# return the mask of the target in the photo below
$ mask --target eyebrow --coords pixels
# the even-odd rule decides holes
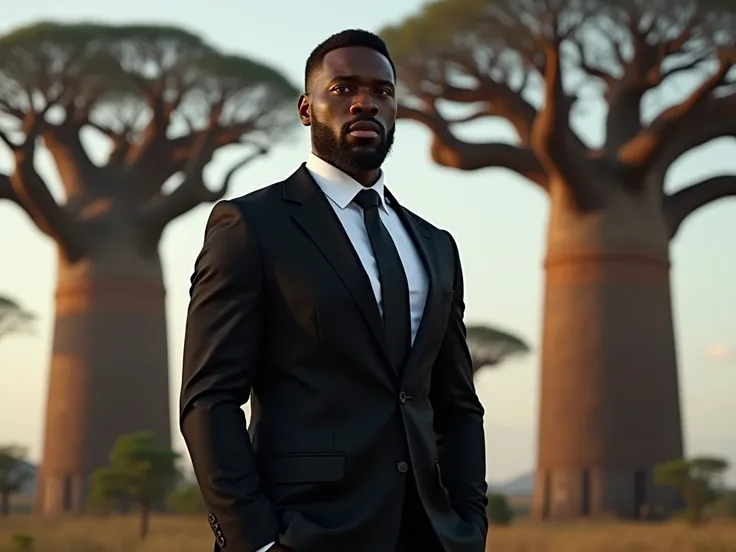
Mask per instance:
[[[333,77],[331,80],[330,78],[329,84],[332,84],[336,82],[352,82],[354,83],[363,80],[355,76],[347,75],[341,75]],[[393,87],[395,86],[393,82],[389,80],[379,79],[370,79],[375,83],[381,85]]]

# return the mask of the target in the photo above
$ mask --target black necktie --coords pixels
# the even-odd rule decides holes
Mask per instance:
[[[380,200],[378,193],[374,190],[366,189],[358,193],[353,201],[363,209],[364,221],[378,267],[382,298],[384,324],[390,357],[396,366],[400,367],[404,362],[410,346],[411,336],[409,294],[407,278],[398,252],[388,231],[380,219],[378,207]]]

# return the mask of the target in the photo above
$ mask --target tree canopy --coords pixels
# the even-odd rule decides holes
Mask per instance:
[[[466,339],[470,351],[474,373],[484,367],[497,365],[510,356],[529,353],[530,348],[523,340],[516,336],[498,329],[480,325],[469,325],[467,329]]]
[[[656,466],[655,471],[655,483],[672,487],[679,490],[689,509],[688,514],[692,523],[696,524],[702,522],[705,507],[715,502],[721,495],[723,488],[721,479],[723,474],[729,467],[729,463],[723,458],[711,457],[698,457],[690,459],[675,459]]]
[[[728,0],[433,0],[405,22],[382,30],[397,66],[401,101],[399,117],[421,123],[432,131],[431,157],[437,164],[467,170],[495,166],[515,171],[546,190],[563,181],[573,192],[582,211],[600,208],[612,186],[633,190],[662,189],[667,170],[686,152],[717,138],[736,136],[736,4]],[[724,174],[666,197],[665,210],[672,236],[689,212],[717,198],[736,194],[736,174]],[[571,113],[590,90],[603,95],[607,108],[604,139],[601,144],[587,143],[571,122]],[[516,142],[476,143],[461,139],[455,125],[486,117],[501,117],[515,129]],[[647,94],[671,84],[685,85],[693,89],[651,117],[646,108]],[[450,117],[447,104],[464,111],[462,117]]]
[[[25,462],[26,452],[24,448],[16,446],[4,446],[0,448],[0,516],[6,516],[10,514],[10,496],[22,491],[24,486],[34,477],[34,473]]]
[[[31,313],[25,310],[13,299],[0,295],[0,339],[11,334],[23,332],[29,330],[32,322],[35,320],[35,316]]]
[[[117,439],[110,453],[110,465],[93,472],[90,498],[92,509],[106,509],[116,500],[132,500],[140,510],[141,519],[140,532],[143,539],[147,535],[151,506],[164,499],[179,473],[176,465],[179,455],[166,446],[158,443],[150,432],[139,432],[122,436]]]
[[[79,213],[86,209],[84,219],[94,219],[93,213],[110,211],[106,199],[147,230],[155,241],[170,220],[203,202],[217,200],[225,194],[233,173],[255,155],[263,154],[297,120],[292,108],[298,91],[281,73],[262,63],[246,57],[219,51],[200,37],[181,28],[159,25],[115,25],[43,22],[0,36],[0,138],[12,151],[16,167],[10,176],[0,176],[0,199],[10,199],[25,209],[37,225],[61,245],[63,253],[72,260],[85,255],[88,249]],[[218,148],[235,144],[247,147],[252,153],[235,165],[219,188],[206,187],[203,170]],[[67,200],[64,206],[57,205],[32,163],[40,137],[56,163]],[[85,129],[94,129],[109,139],[109,153],[103,166],[94,164],[80,136]],[[161,188],[174,175],[184,176],[179,186],[168,195]]]

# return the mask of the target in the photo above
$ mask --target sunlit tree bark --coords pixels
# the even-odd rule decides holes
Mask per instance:
[[[721,0],[435,0],[406,21],[383,32],[397,64],[401,95],[400,117],[419,123],[431,131],[431,158],[439,165],[465,170],[496,167],[514,171],[550,195],[547,242],[538,469],[534,513],[539,518],[568,517],[612,511],[633,518],[644,503],[661,503],[667,509],[677,508],[673,496],[653,486],[652,469],[657,463],[683,456],[682,431],[670,289],[669,243],[690,213],[718,199],[736,195],[736,172],[708,178],[671,194],[664,191],[665,178],[671,166],[686,153],[715,139],[736,136],[736,3]],[[585,91],[600,90],[607,109],[605,140],[600,144],[587,144],[571,123],[571,116]],[[506,120],[516,130],[516,143],[471,143],[459,138],[455,128],[463,122],[492,117]],[[650,119],[642,111],[643,97],[680,77],[697,83],[691,91]],[[449,115],[452,111],[470,112],[461,118]]]

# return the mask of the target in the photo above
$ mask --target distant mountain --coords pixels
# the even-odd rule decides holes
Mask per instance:
[[[530,495],[533,493],[534,485],[534,480],[535,474],[533,473],[524,474],[504,483],[489,483],[489,491],[501,494],[512,495]]]

